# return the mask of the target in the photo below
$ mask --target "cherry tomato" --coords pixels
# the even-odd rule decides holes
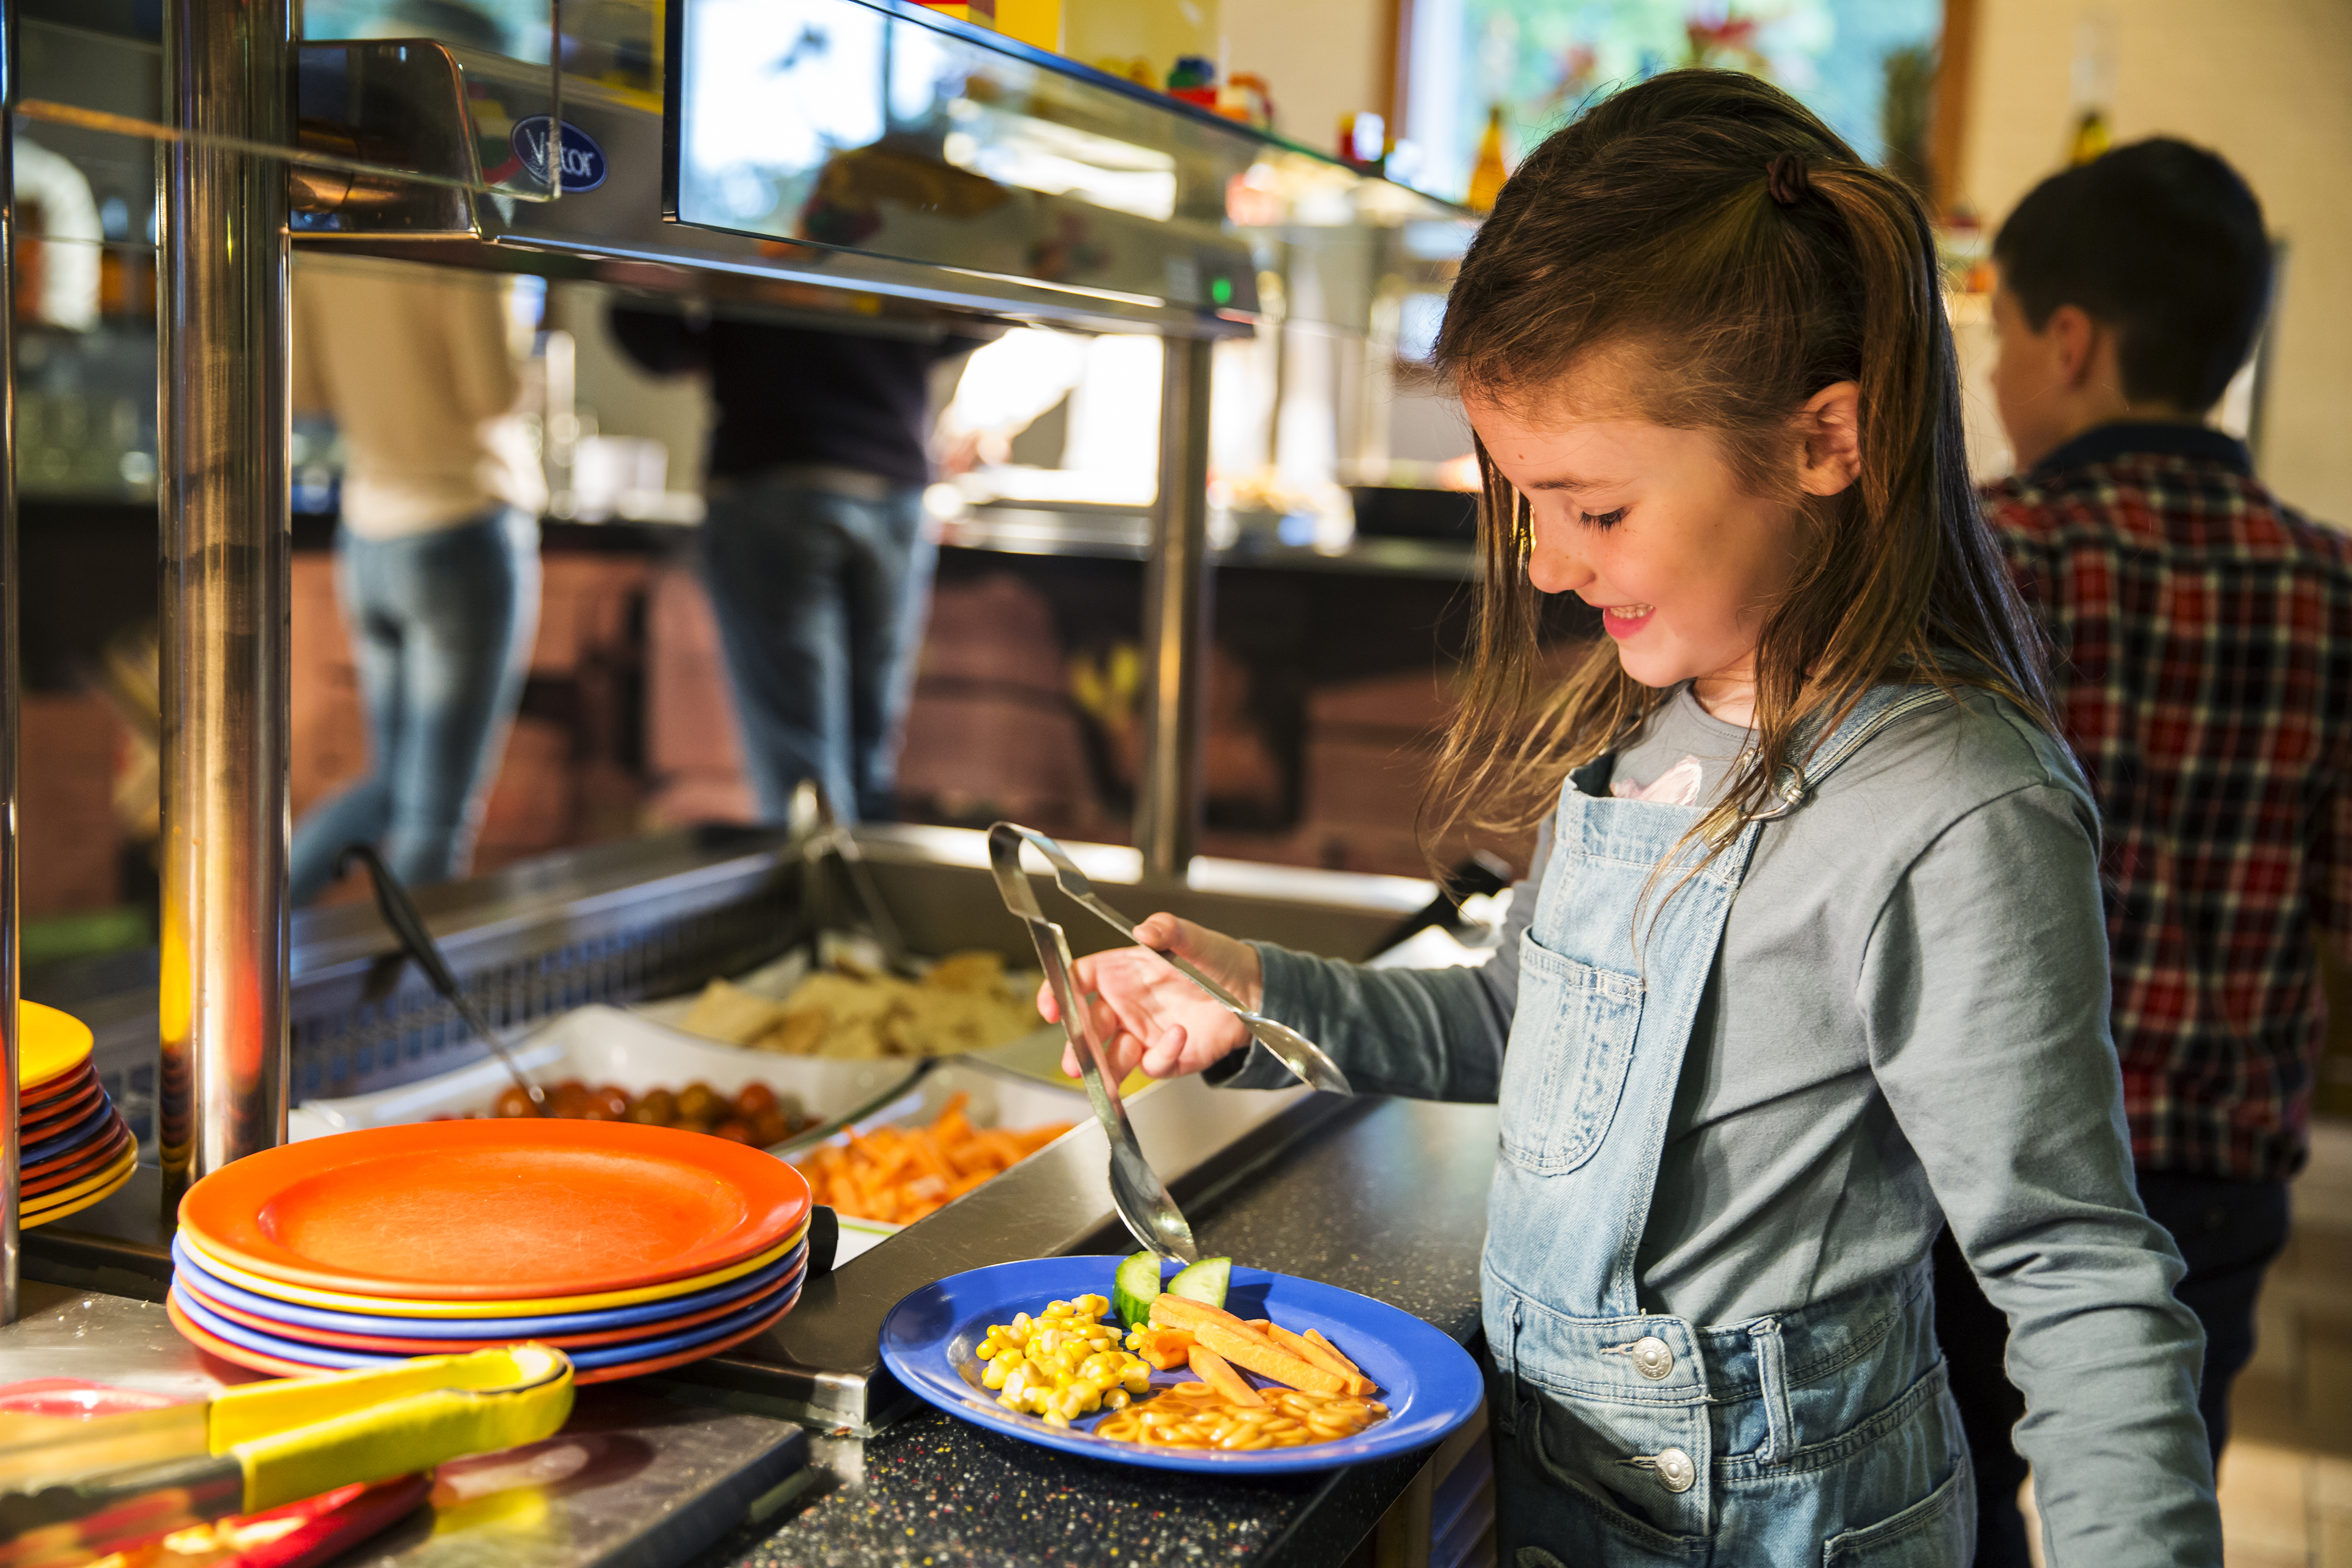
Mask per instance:
[[[731,1118],[719,1124],[711,1129],[713,1134],[735,1143],[748,1145],[752,1141],[752,1130],[750,1124],[739,1118]]]
[[[510,1085],[500,1092],[495,1100],[494,1113],[497,1117],[510,1118],[529,1116],[534,1113],[530,1097],[521,1087]]]
[[[606,1113],[604,1119],[617,1121],[626,1119],[633,1104],[632,1098],[627,1092],[616,1084],[608,1083],[592,1091],[590,1096],[591,1103],[602,1107]]]
[[[751,1118],[752,1142],[758,1146],[768,1147],[782,1142],[791,1135],[792,1130],[787,1119],[781,1113],[770,1109]]]
[[[773,1089],[764,1082],[753,1082],[745,1085],[735,1097],[735,1107],[739,1115],[747,1119],[755,1119],[764,1113],[773,1110],[777,1106],[778,1098]]]
[[[712,1122],[726,1113],[727,1103],[707,1082],[697,1082],[688,1085],[677,1097],[677,1113],[688,1120]]]
[[[586,1105],[588,1093],[587,1086],[577,1080],[565,1080],[547,1094],[550,1102],[549,1109],[558,1117],[579,1119]]]
[[[648,1113],[644,1119],[654,1124],[670,1124],[677,1115],[677,1098],[668,1089],[657,1087],[646,1092],[636,1102],[636,1109]]]

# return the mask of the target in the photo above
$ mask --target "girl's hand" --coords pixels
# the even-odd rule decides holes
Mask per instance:
[[[1139,1066],[1153,1079],[1200,1071],[1251,1040],[1241,1022],[1151,950],[1157,947],[1179,954],[1255,1011],[1264,988],[1262,966],[1255,949],[1245,943],[1163,913],[1139,922],[1135,934],[1143,946],[1108,951],[1076,960],[1075,978],[1094,1037],[1102,1046],[1114,1084]],[[1048,1021],[1058,1021],[1058,1010],[1049,987],[1041,986],[1037,1007]],[[1074,1048],[1066,1044],[1062,1071],[1073,1078],[1081,1076]]]

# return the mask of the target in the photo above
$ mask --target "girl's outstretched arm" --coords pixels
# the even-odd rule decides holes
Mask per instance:
[[[1913,863],[1880,911],[1858,980],[1871,1033],[1872,1067],[1986,1293],[2011,1323],[2008,1366],[2029,1407],[2015,1439],[2031,1465],[2053,1568],[2192,1564],[2214,1568],[2222,1561],[2210,1455],[2196,1401],[2204,1335],[2173,1292],[2183,1268],[2170,1237],[2140,1207],[2122,1107],[2120,1072],[2107,1027],[2106,936],[2089,803],[2077,789],[2055,782],[2019,789],[1981,805],[1948,827]]]
[[[1175,949],[1257,1009],[1306,1033],[1333,1057],[1359,1091],[1462,1102],[1494,1102],[1516,997],[1519,945],[1535,906],[1549,844],[1549,828],[1538,835],[1530,877],[1518,885],[1498,951],[1482,968],[1378,969],[1239,940],[1161,913],[1137,926],[1145,943]],[[1097,1039],[1108,1042],[1111,1066],[1120,1075],[1139,1066],[1153,1078],[1203,1071],[1219,1086],[1273,1090],[1296,1082],[1276,1057],[1252,1043],[1243,1027],[1150,951],[1135,946],[1081,958],[1077,982],[1093,998],[1090,1022]],[[1050,1020],[1055,1017],[1052,998],[1040,992],[1039,1006]],[[1064,1068],[1075,1075],[1076,1064],[1066,1048]]]

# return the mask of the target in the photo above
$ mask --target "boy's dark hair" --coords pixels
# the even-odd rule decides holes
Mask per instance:
[[[2003,281],[2037,332],[2059,306],[2072,304],[2116,331],[2124,395],[2135,402],[2162,402],[2185,413],[2201,414],[2216,404],[2251,350],[2268,308],[2273,264],[2259,200],[2235,171],[2220,156],[2176,139],[2154,138],[2115,149],[2089,163],[2053,175],[2028,194],[2002,225],[1992,247]]]

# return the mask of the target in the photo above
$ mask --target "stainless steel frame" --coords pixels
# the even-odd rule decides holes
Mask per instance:
[[[21,666],[19,662],[15,310],[14,104],[16,98],[16,5],[8,0],[0,10],[0,1325],[15,1322],[20,1312],[21,1249],[19,1199],[19,956],[18,827]]]
[[[1133,831],[1148,878],[1181,880],[1195,852],[1203,806],[1204,777],[1201,747],[1208,680],[1202,663],[1208,643],[1210,557],[1206,541],[1212,342],[1171,337],[1164,340],[1158,493],[1151,518],[1152,538],[1146,569],[1144,638],[1150,678]]]
[[[164,71],[173,122],[191,134],[162,150],[160,334],[161,670],[163,800],[161,1071],[159,1131],[167,1214],[187,1184],[236,1158],[283,1141],[287,1104],[289,655],[290,594],[289,267],[285,163],[207,143],[200,136],[275,146],[290,142],[292,26],[289,0],[176,0],[166,11]]]

